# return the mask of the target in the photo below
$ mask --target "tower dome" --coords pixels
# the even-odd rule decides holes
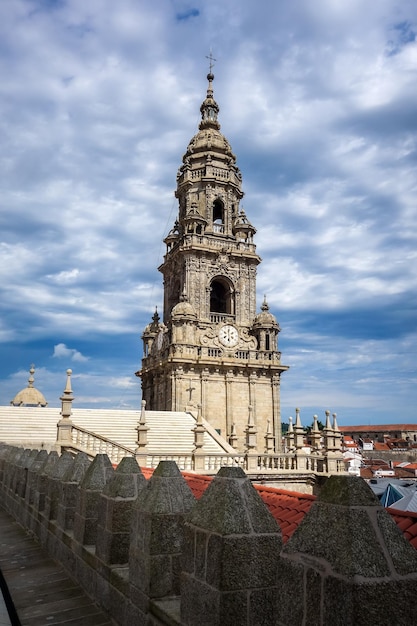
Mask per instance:
[[[33,364],[29,370],[30,376],[28,382],[28,386],[17,393],[13,400],[11,401],[11,405],[16,406],[39,406],[44,407],[48,404],[45,398],[41,392],[34,387],[34,376],[35,369]]]
[[[180,302],[174,306],[172,310],[171,315],[173,319],[196,319],[197,315],[193,307],[188,300],[187,295],[183,292]]]
[[[274,328],[280,331],[279,326],[275,316],[270,312],[268,304],[266,300],[266,296],[264,296],[264,300],[261,306],[261,312],[256,316],[254,321],[253,328]]]

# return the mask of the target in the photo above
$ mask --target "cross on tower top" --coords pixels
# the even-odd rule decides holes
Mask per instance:
[[[210,50],[210,54],[205,56],[207,57],[205,58],[209,59],[209,72],[211,75],[214,64],[217,60],[213,57],[211,48]]]

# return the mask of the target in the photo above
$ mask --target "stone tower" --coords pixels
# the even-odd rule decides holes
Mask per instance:
[[[240,205],[243,196],[241,175],[229,143],[220,130],[218,119],[219,108],[213,96],[213,74],[209,71],[207,95],[201,106],[201,119],[198,132],[190,141],[177,175],[178,218],[165,239],[166,253],[159,269],[164,276],[164,305],[162,322],[157,312],[143,334],[144,353],[141,373],[143,398],[149,410],[196,411],[199,406],[205,419],[226,439],[242,450],[247,446],[247,424],[257,435],[256,448],[263,453],[266,432],[274,438],[276,451],[281,447],[280,376],[289,367],[281,364],[278,343],[279,326],[264,299],[260,314],[256,314],[256,273],[260,260],[253,239],[256,231]]]

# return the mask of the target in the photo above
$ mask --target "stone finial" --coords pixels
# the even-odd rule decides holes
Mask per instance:
[[[334,447],[333,429],[332,428],[330,418],[330,411],[326,409],[325,413],[326,417],[325,426],[323,432],[324,441],[324,445],[327,451],[333,451]]]
[[[238,449],[238,437],[236,431],[236,424],[234,423],[232,423],[231,428],[231,433],[229,437],[229,442],[232,447],[236,450]]]
[[[197,413],[196,426],[192,430],[194,433],[194,445],[195,447],[194,452],[198,451],[202,451],[204,444],[204,435],[206,431],[206,428],[203,423],[202,414],[202,405],[198,403],[197,408]]]
[[[65,388],[61,397],[60,396],[61,404],[61,418],[57,424],[57,443],[63,447],[71,442],[72,438],[72,428],[73,424],[71,420],[72,410],[72,403],[74,399],[71,386],[71,380],[72,370],[67,368],[67,375]]]
[[[294,446],[294,436],[293,417],[289,415],[288,422],[288,429],[287,433],[285,437],[286,441],[286,445],[287,451],[289,451],[293,450]]]
[[[146,460],[147,452],[146,454],[147,440],[147,432],[149,428],[146,423],[146,414],[145,409],[146,405],[146,401],[142,399],[141,404],[141,409],[140,418],[136,429],[138,433],[137,438],[137,447],[135,451],[139,462],[143,454],[146,466]]]
[[[342,435],[338,426],[337,419],[337,414],[333,412],[332,416],[333,418],[332,431],[333,429],[334,447],[335,451],[341,451],[342,447]]]
[[[61,397],[60,398],[62,405],[61,410],[61,414],[63,419],[70,419],[72,412],[72,403],[74,398],[71,386],[71,380],[72,370],[67,368],[66,375],[67,375],[65,388]]]
[[[257,444],[257,431],[254,420],[253,413],[253,409],[252,405],[248,405],[248,421],[247,426],[245,430],[246,436],[246,452],[248,453],[252,452],[256,452]]]
[[[311,445],[312,445],[315,451],[318,451],[320,448],[321,437],[321,433],[318,427],[318,417],[316,413],[313,417],[313,425],[310,434]]]
[[[294,430],[294,445],[297,450],[301,450],[304,446],[304,429],[301,422],[300,413],[300,409],[296,407],[296,418]]]
[[[272,454],[274,450],[274,436],[272,432],[271,424],[271,420],[267,419],[267,428],[265,436],[265,453],[270,454]]]

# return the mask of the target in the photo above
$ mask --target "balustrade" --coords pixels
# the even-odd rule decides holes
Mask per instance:
[[[249,455],[245,454],[215,453],[203,454],[203,461],[199,451],[199,462],[197,467],[195,454],[159,454],[148,453],[142,461],[143,465],[152,468],[156,468],[160,461],[174,461],[182,471],[195,471],[204,467],[204,472],[210,474],[215,473],[222,467],[240,467],[249,473],[256,472],[267,474],[296,472],[303,473],[325,474],[332,473],[345,473],[343,458],[332,458],[332,464],[329,470],[328,456],[316,454],[297,454],[293,452],[266,454]],[[135,456],[135,452],[124,446],[99,435],[73,425],[71,437],[72,445],[63,445],[61,449],[78,450],[86,451],[92,458],[98,454],[107,454],[113,463],[118,464],[125,456]]]

